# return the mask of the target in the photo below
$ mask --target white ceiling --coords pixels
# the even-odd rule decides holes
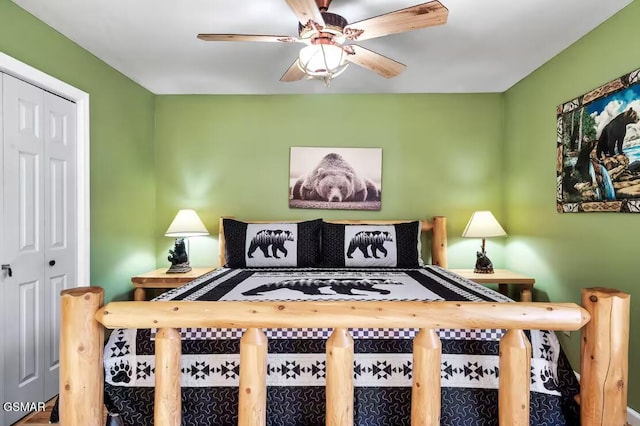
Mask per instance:
[[[449,10],[448,24],[359,42],[362,46],[407,65],[405,72],[390,80],[353,64],[327,87],[319,80],[284,83],[278,80],[296,57],[301,44],[246,42],[206,42],[196,38],[197,33],[231,33],[297,36],[297,17],[283,0],[17,0],[12,1],[155,94],[301,94],[324,93],[434,93],[503,92],[631,2],[627,0],[440,0]],[[343,16],[351,23],[420,3],[427,0],[334,0],[329,11]]]

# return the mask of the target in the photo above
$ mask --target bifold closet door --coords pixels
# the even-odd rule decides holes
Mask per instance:
[[[2,273],[1,284],[4,288],[4,392],[5,401],[28,402],[44,401],[58,393],[58,359],[59,291],[73,285],[75,278],[75,172],[75,108],[73,103],[11,76],[2,74],[3,124],[3,234],[5,239],[2,250],[2,264],[10,265],[11,274],[6,270]],[[8,424],[25,414],[11,412],[5,420]]]

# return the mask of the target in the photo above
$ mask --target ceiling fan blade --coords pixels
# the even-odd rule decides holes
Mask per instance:
[[[322,27],[324,27],[325,23],[321,13],[315,1],[316,0],[285,0],[289,6],[297,16],[300,23],[304,26],[311,20]]]
[[[386,78],[391,78],[400,74],[407,66],[375,52],[356,45],[349,45],[348,47],[354,51],[354,54],[346,55],[346,60],[350,62],[368,69]]]
[[[427,27],[445,24],[448,16],[448,9],[442,5],[439,1],[435,0],[429,2],[399,10],[350,24],[345,27],[345,35],[352,40],[364,40],[387,35],[404,32]]]
[[[265,42],[282,42],[287,43],[300,42],[301,40],[295,37],[287,36],[265,35],[234,34],[198,34],[197,38],[206,41],[242,41]]]
[[[302,71],[298,65],[298,59],[296,59],[283,75],[279,81],[286,82],[291,82],[301,80],[306,74]]]

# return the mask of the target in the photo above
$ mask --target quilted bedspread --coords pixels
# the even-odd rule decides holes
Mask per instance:
[[[218,269],[188,284],[159,296],[155,301],[180,300],[397,300],[510,301],[505,296],[434,265],[416,269]],[[267,425],[324,425],[325,342],[332,331],[327,329],[265,329],[269,344],[267,386]],[[355,425],[410,425],[412,363],[412,339],[418,331],[414,329],[350,329],[354,344]],[[182,425],[237,425],[237,388],[239,376],[239,342],[243,329],[182,329]],[[497,425],[498,349],[503,330],[475,330],[443,329],[438,331],[442,344],[442,408],[441,425]],[[153,425],[154,347],[155,330],[117,329],[111,335],[105,347],[105,400],[111,412],[118,412],[127,425]],[[531,380],[531,425],[579,425],[579,409],[573,398],[579,391],[579,384],[553,332],[533,330],[527,333],[532,345]]]

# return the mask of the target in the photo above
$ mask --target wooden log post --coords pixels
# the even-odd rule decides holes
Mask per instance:
[[[582,289],[582,305],[591,315],[591,321],[583,327],[581,345],[581,375],[580,379],[581,425],[586,426],[621,426],[626,424],[627,406],[630,295],[616,290],[600,288]]]
[[[166,426],[177,426],[181,424],[181,386],[180,382],[181,374],[181,337],[179,331],[174,328],[160,328],[156,334],[155,353],[155,371],[154,424]]]
[[[433,219],[431,250],[432,264],[446,268],[447,268],[447,240],[446,217],[442,216],[435,216]]]
[[[262,330],[257,328],[250,328],[245,331],[240,341],[240,365],[238,426],[262,426],[266,425],[266,386],[268,342],[266,337]]]
[[[506,332],[500,341],[499,350],[499,406],[499,424],[506,426],[529,426],[530,402],[530,384],[531,346],[524,332],[518,329],[511,329]]]
[[[79,287],[62,291],[61,296],[60,366],[60,396],[59,405],[60,423],[66,426],[101,426],[103,422],[103,356],[104,328],[95,318],[96,313],[103,303],[104,297],[104,290],[99,287]]]
[[[442,345],[438,335],[434,329],[421,329],[413,341],[413,378],[411,412],[411,426],[433,426],[440,425],[441,403],[441,353]]]
[[[353,425],[354,405],[353,364],[353,355],[354,349],[353,340],[346,328],[336,328],[327,341],[326,352],[326,426],[346,426]]]

